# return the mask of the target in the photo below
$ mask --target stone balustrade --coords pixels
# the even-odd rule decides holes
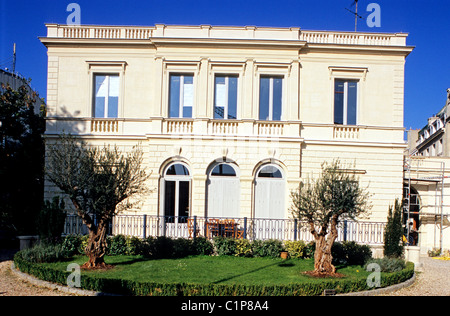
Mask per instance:
[[[407,34],[401,33],[392,34],[382,33],[363,33],[327,31],[318,31],[300,30],[300,28],[268,28],[248,26],[244,27],[233,27],[202,25],[200,26],[170,26],[159,24],[152,26],[145,27],[133,26],[115,26],[69,25],[47,24],[47,38],[54,38],[77,39],[107,39],[140,40],[155,38],[203,38],[226,39],[282,40],[299,41],[303,41],[308,43],[323,44],[357,45],[378,46],[406,46],[406,40]]]

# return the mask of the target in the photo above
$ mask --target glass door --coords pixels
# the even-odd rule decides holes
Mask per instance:
[[[188,169],[184,165],[176,164],[169,167],[166,172],[164,177],[163,192],[163,207],[165,227],[165,235],[173,237],[186,237],[187,229],[187,220],[189,215],[190,203],[190,178]]]

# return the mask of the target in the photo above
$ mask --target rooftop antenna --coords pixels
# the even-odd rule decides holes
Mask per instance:
[[[16,64],[16,43],[14,43],[13,48],[13,58],[12,73],[15,74]]]
[[[351,7],[355,6],[355,11],[349,10],[351,9],[346,8],[346,10],[353,14],[355,17],[355,32],[357,32],[357,30],[358,18],[363,19],[363,17],[358,14],[358,1],[360,0],[354,0],[352,4],[351,3]]]

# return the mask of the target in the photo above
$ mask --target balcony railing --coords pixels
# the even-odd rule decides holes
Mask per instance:
[[[307,242],[314,241],[307,224],[294,219],[235,218],[209,218],[196,216],[190,217],[157,216],[145,215],[117,215],[110,225],[109,233],[113,235],[119,234],[143,238],[163,236],[174,238],[186,238],[201,237],[212,238],[216,236],[221,236],[254,240],[276,239],[286,241],[292,241],[301,240]],[[344,221],[339,224],[337,241],[354,241],[361,244],[379,245],[384,243],[384,235],[385,223],[375,222],[362,222]],[[77,215],[67,215],[64,234],[87,234],[88,230]]]
[[[115,134],[119,133],[119,121],[112,119],[93,119],[91,122],[91,132],[94,133],[111,133]]]
[[[192,134],[193,132],[193,121],[183,120],[168,120],[167,122],[167,126],[166,133],[171,134]]]
[[[238,135],[239,131],[239,122],[235,121],[231,121],[221,120],[219,121],[212,121],[210,125],[211,125],[211,133],[214,135]]]
[[[188,135],[222,137],[222,136],[245,137],[284,138],[294,138],[299,139],[301,131],[301,122],[297,121],[285,121],[279,122],[248,120],[226,120],[204,119],[153,118],[149,119],[133,119],[87,118],[47,117],[47,133],[51,134],[63,132],[69,132],[82,135],[87,134],[115,136],[140,135]]]
[[[335,139],[348,140],[358,140],[360,136],[360,128],[356,126],[335,126],[334,129],[334,137]]]
[[[244,121],[234,120],[206,120],[184,119],[163,119],[163,133],[174,134],[216,135],[241,136],[254,136],[277,137],[289,136],[290,137],[300,137],[300,122],[278,122],[258,121],[248,120]]]

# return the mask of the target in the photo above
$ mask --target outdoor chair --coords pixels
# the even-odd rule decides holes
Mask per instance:
[[[194,230],[194,219],[188,218],[187,220],[189,236],[189,239],[192,239],[194,236],[198,238],[199,232],[200,231],[197,223],[197,227],[195,229],[195,233]]]

